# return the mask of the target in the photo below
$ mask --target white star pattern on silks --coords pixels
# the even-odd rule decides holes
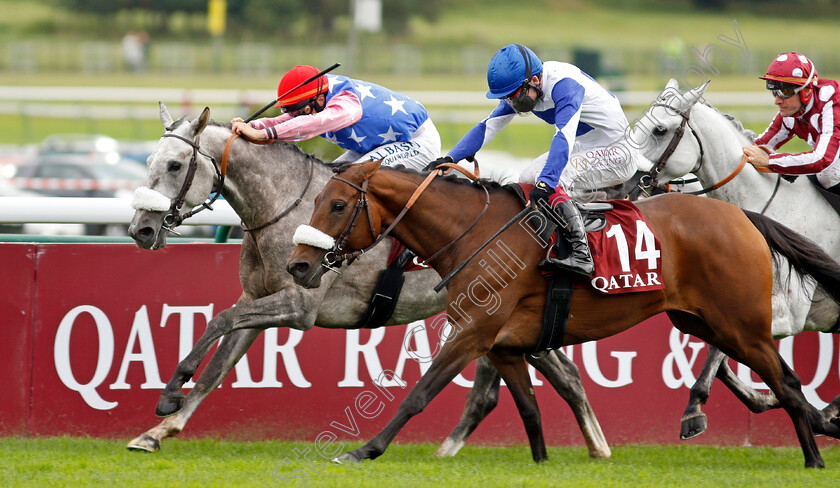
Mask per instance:
[[[351,129],[351,134],[349,137],[357,143],[359,144],[367,137],[365,136],[357,136],[355,132],[355,129]]]
[[[366,97],[377,98],[372,94],[371,90],[371,87],[367,85],[357,84],[356,83],[356,87],[361,97],[360,100],[364,100]]]
[[[325,140],[337,145],[338,143],[338,141],[336,137],[331,133],[327,132],[324,136]]]
[[[392,111],[391,115],[394,115],[398,110],[406,114],[407,113],[403,106],[406,101],[401,101],[394,99],[392,95],[390,100],[382,103],[389,105]]]
[[[391,141],[397,141],[396,136],[399,135],[403,135],[400,133],[394,132],[392,127],[389,124],[389,130],[385,133],[379,134],[377,135],[383,139],[383,143]]]

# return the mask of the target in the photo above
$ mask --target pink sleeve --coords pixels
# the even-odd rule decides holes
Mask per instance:
[[[282,114],[275,117],[266,118],[262,118],[254,120],[249,123],[252,127],[259,130],[264,129],[267,127],[274,126],[285,122],[293,118],[287,114]]]
[[[294,141],[307,140],[325,133],[336,131],[356,123],[362,116],[362,104],[356,95],[348,91],[343,91],[331,98],[324,110],[316,114],[305,116],[291,117],[286,114],[271,119],[260,119],[260,127],[251,122],[253,127],[264,130],[269,140]]]

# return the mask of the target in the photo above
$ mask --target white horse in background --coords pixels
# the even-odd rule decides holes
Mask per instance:
[[[709,197],[730,202],[744,209],[762,213],[811,239],[836,260],[840,260],[840,217],[815,186],[807,177],[801,177],[792,182],[781,178],[779,174],[758,172],[752,165],[742,163],[742,146],[753,144],[755,135],[732,117],[722,113],[701,99],[708,83],[684,93],[678,91],[678,82],[673,78],[631,132],[631,141],[647,159],[650,166],[639,170],[650,172],[650,185],[659,187],[690,174],[695,175]],[[777,265],[773,299],[773,334],[778,339],[798,334],[803,331],[830,331],[838,325],[840,307],[812,282],[790,274],[788,266]],[[772,393],[764,396],[745,384],[729,369],[724,354],[710,346],[708,357],[701,373],[691,390],[689,403],[681,421],[681,439],[689,439],[705,431],[708,421],[700,409],[707,399],[715,374],[755,413],[780,406]],[[840,411],[840,395],[823,409],[824,418],[838,422]],[[824,403],[818,398],[808,397],[811,403]]]

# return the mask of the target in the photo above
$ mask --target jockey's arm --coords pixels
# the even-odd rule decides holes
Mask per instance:
[[[813,150],[796,154],[782,153],[776,153],[769,155],[768,167],[775,172],[794,175],[807,174],[815,174],[824,170],[836,160],[840,151],[840,128],[834,124],[823,124],[817,136],[813,142]],[[832,104],[826,104],[819,118],[820,123],[824,120],[835,120],[840,114],[840,107],[836,107]],[[790,139],[794,133],[790,130],[791,134],[783,143]],[[755,143],[764,139],[762,135]]]
[[[554,112],[555,126],[557,130],[552,140],[545,166],[539,176],[537,181],[543,181],[553,189],[557,186],[561,175],[568,161],[571,149],[574,145],[577,130],[581,113],[581,107],[585,91],[582,86],[569,77],[555,84],[551,95],[555,105]]]
[[[260,136],[251,138],[259,140],[301,141],[310,139],[325,133],[339,130],[354,124],[360,120],[363,114],[361,102],[356,95],[349,91],[344,91],[333,96],[322,111],[309,115],[302,115],[295,117],[285,114],[272,118],[264,118],[251,122],[251,129]],[[250,131],[245,135],[250,135]]]
[[[489,116],[471,129],[453,148],[448,155],[452,157],[455,163],[459,161],[475,154],[492,140],[498,132],[511,122],[515,114],[514,110],[502,100]]]
[[[754,143],[757,146],[765,146],[774,151],[794,137],[793,126],[787,124],[784,117],[777,113],[773,120],[764,132],[757,137]]]

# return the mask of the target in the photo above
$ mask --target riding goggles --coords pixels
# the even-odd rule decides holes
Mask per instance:
[[[804,88],[810,84],[814,77],[815,71],[812,66],[811,72],[803,85],[798,85],[772,80],[766,80],[766,88],[771,91],[774,97],[778,97],[783,100],[786,100],[792,97],[798,93]]]
[[[280,106],[281,110],[284,114],[288,114],[292,116],[292,117],[296,117],[304,112],[306,107],[310,105],[314,102],[314,99],[308,99],[293,105],[285,106]]]
[[[774,89],[770,87],[770,82],[768,82],[768,89],[770,89],[774,97],[778,97],[783,100],[787,100],[795,95],[804,88],[805,85],[801,86],[790,87]]]

